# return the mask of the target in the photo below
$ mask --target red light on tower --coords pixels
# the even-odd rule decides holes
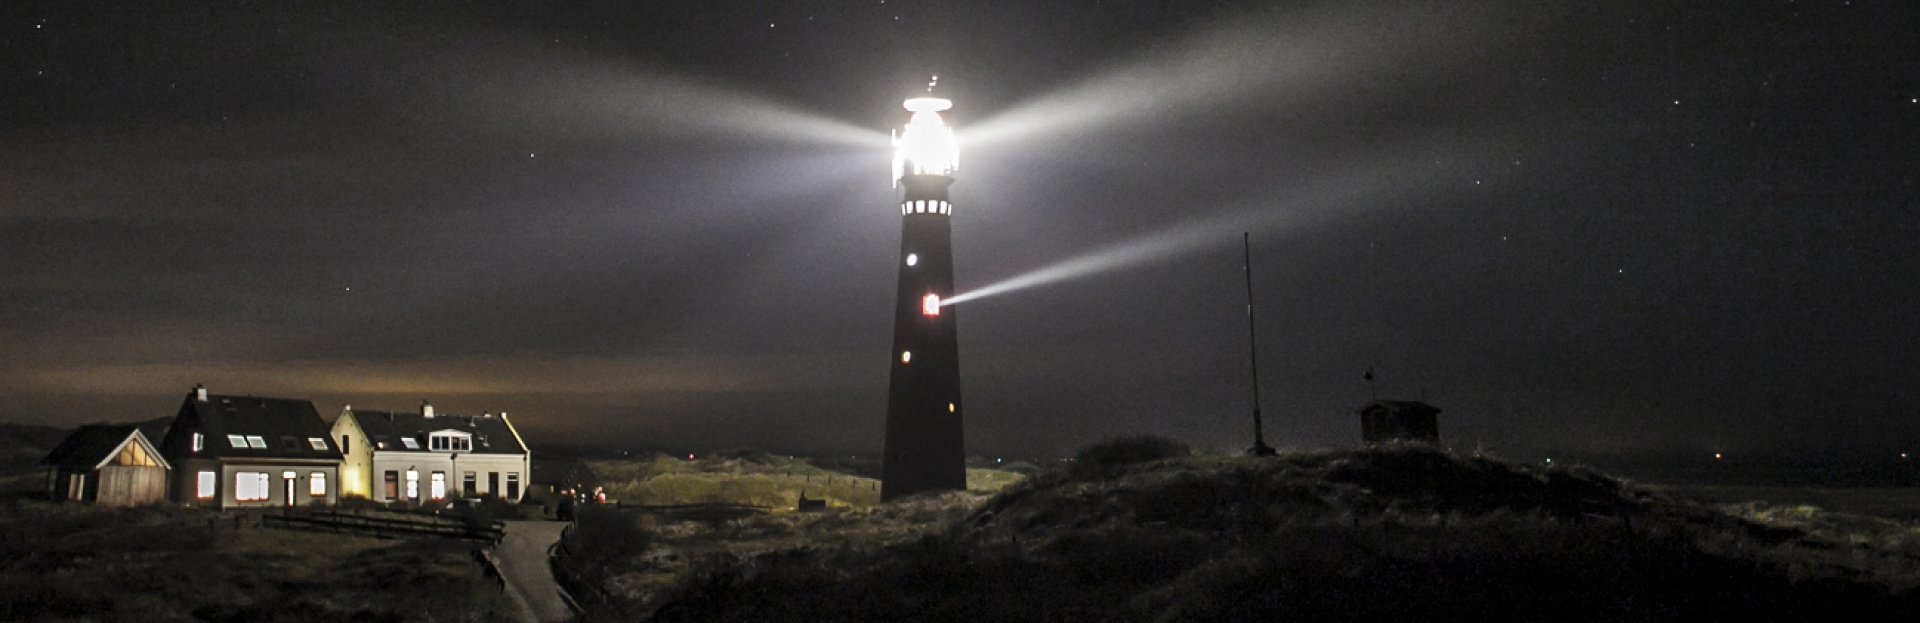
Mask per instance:
[[[936,294],[928,294],[923,298],[922,307],[922,313],[926,316],[938,316],[940,313],[941,302],[940,297]]]

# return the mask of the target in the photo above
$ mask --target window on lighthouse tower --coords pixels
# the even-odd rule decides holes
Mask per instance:
[[[913,253],[909,253],[906,258],[905,263],[909,266],[913,266],[917,265],[917,254]]]
[[[941,304],[940,297],[936,294],[929,293],[923,299],[922,310],[924,315],[929,316],[939,316]]]

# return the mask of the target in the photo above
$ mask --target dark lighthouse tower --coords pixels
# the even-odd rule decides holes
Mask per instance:
[[[952,107],[949,100],[927,97],[907,100],[903,106],[912,113],[909,124],[895,136],[894,182],[905,191],[900,207],[903,219],[885,444],[882,468],[882,500],[888,500],[928,490],[964,490],[966,486],[955,311],[941,304],[953,291],[949,190],[958,161],[954,138],[939,113]]]

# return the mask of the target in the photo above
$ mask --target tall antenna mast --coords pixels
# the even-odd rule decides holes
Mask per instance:
[[[1245,279],[1247,295],[1247,313],[1249,333],[1250,357],[1250,368],[1252,375],[1252,395],[1255,444],[1246,452],[1253,456],[1273,456],[1278,452],[1264,443],[1263,428],[1259,395],[1259,387],[1257,371],[1257,341],[1255,337],[1255,329],[1253,307],[1253,292],[1251,281],[1250,234],[1243,231],[1243,244]]]

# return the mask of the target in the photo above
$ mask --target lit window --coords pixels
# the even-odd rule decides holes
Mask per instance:
[[[310,496],[321,497],[327,495],[326,478],[325,472],[312,472],[310,475]]]
[[[237,501],[260,501],[269,499],[270,489],[268,485],[269,474],[262,472],[238,472],[236,478],[234,496]]]
[[[401,440],[406,449],[413,450],[419,450],[420,447],[418,443],[414,438],[408,437],[403,437]]]
[[[925,316],[938,316],[940,313],[940,297],[936,294],[929,293],[923,298],[922,311]]]
[[[949,412],[951,413],[955,411],[957,406],[953,403],[949,403]]]
[[[193,433],[192,440],[192,452],[199,452],[203,450],[204,444],[204,436],[200,433]]]
[[[909,253],[906,259],[906,264],[909,266],[913,266],[917,265],[917,254]]]
[[[323,438],[314,437],[316,438],[308,438],[308,441],[313,450],[320,451],[326,451],[328,448],[326,440]]]
[[[901,357],[901,361],[904,363],[910,363],[911,357],[912,355],[910,351],[903,351]]]
[[[435,500],[443,500],[446,496],[446,484],[444,472],[435,471],[431,475],[431,498]]]
[[[406,498],[410,500],[417,500],[419,496],[418,477],[418,471],[409,469],[406,473]]]
[[[268,447],[267,444],[262,436],[247,436],[246,439],[249,447],[259,449],[264,449]]]
[[[216,495],[217,473],[210,471],[203,471],[198,473],[196,494],[199,499],[211,499]]]
[[[227,435],[229,442],[233,448],[247,448],[248,446],[246,438],[241,435]]]

